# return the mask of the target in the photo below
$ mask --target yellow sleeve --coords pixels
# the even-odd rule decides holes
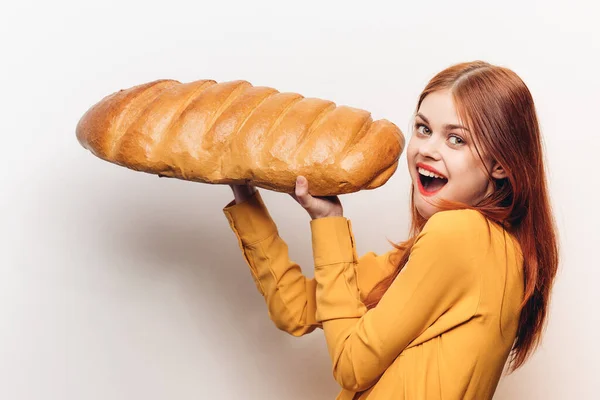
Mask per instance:
[[[284,240],[279,236],[277,227],[270,215],[258,190],[248,200],[237,204],[233,200],[222,209],[236,237],[257,288],[266,301],[269,316],[278,328],[294,336],[301,336],[311,332],[322,325],[316,321],[316,279],[306,277],[298,264],[289,259],[288,247]],[[393,250],[382,254],[370,252],[361,257],[358,269],[360,295],[365,295],[382,279],[392,271],[394,259],[389,257],[397,251]]]
[[[316,321],[322,324],[333,365],[333,374],[336,380],[343,388],[357,392],[371,387],[404,349],[426,329],[450,308],[457,307],[464,309],[455,326],[467,320],[475,314],[480,282],[476,259],[478,241],[483,235],[480,229],[483,218],[478,212],[466,210],[437,212],[431,217],[418,237],[411,251],[409,261],[384,295],[377,307],[367,311],[359,296],[355,271],[357,260],[351,222],[343,217],[331,217],[312,220],[311,226],[317,288],[316,297],[317,308]]]

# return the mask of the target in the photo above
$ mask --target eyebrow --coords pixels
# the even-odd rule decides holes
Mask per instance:
[[[467,128],[461,125],[451,124],[445,124],[444,127],[445,130],[458,129],[462,129],[468,132],[471,132]],[[429,122],[427,118],[423,115],[420,113],[415,114],[422,119],[427,123],[429,124]]]

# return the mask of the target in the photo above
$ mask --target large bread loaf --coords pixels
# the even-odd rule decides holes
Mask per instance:
[[[293,93],[281,93],[272,88],[254,86],[243,80],[218,83],[213,80],[202,80],[186,83],[170,80],[157,80],[110,94],[91,107],[81,118],[76,128],[76,136],[81,145],[103,160],[138,171],[187,180],[214,184],[247,183],[275,191],[291,193],[294,189],[296,176],[303,175],[307,177],[311,194],[318,196],[343,194],[378,187],[384,184],[396,170],[405,142],[404,136],[398,127],[385,119],[374,121],[367,111]]]

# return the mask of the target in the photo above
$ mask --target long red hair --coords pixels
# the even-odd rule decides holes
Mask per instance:
[[[518,240],[523,256],[525,288],[516,340],[511,351],[510,368],[511,372],[520,367],[535,350],[540,341],[547,317],[551,289],[556,275],[559,262],[557,236],[547,187],[540,129],[532,96],[524,82],[512,70],[480,61],[453,65],[434,76],[420,95],[416,111],[428,94],[441,90],[449,90],[453,97],[458,116],[476,137],[476,150],[483,163],[482,151],[492,156],[505,170],[507,177],[499,181],[487,176],[495,185],[494,193],[474,206],[443,200],[437,205],[442,209],[473,209],[502,226]],[[418,212],[413,202],[414,185],[411,189],[410,203],[412,218],[409,239],[398,244],[389,242],[399,250],[400,257],[396,264],[397,269],[373,288],[364,301],[368,308],[375,307],[383,295],[408,261],[411,247],[427,221]]]

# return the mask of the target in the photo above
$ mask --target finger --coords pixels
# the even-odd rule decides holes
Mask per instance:
[[[297,185],[297,180],[295,183],[294,191],[290,193],[288,193],[295,201],[300,202],[297,195],[298,186]]]
[[[299,176],[296,181],[295,194],[297,201],[304,207],[308,207],[312,200],[312,196],[308,192],[308,182],[303,176]]]
[[[295,193],[289,193],[289,194],[295,201],[299,203],[300,202],[298,198]]]

